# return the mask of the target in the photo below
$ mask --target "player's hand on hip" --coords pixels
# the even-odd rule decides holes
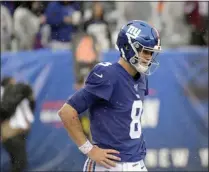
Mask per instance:
[[[97,146],[94,146],[88,154],[87,154],[89,158],[96,162],[97,163],[107,168],[115,167],[116,166],[116,162],[114,161],[119,161],[122,160],[118,157],[112,154],[119,154],[119,152],[115,150],[111,149],[102,149]]]

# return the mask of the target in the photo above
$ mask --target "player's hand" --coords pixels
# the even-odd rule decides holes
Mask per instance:
[[[116,166],[116,162],[114,161],[119,161],[122,160],[118,157],[114,155],[111,154],[119,154],[119,152],[115,150],[111,149],[102,149],[97,146],[94,146],[91,151],[87,154],[89,158],[96,162],[97,163],[107,168],[115,167]]]

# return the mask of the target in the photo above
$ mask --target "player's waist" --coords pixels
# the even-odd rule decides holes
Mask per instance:
[[[136,152],[136,149],[127,149],[123,150],[121,149],[117,149],[117,147],[113,147],[101,144],[94,144],[103,149],[114,149],[120,152],[119,156],[118,154],[115,154],[115,156],[117,156],[121,158],[121,162],[137,162],[144,159],[146,155],[146,148],[141,148],[143,147],[138,148]]]
[[[94,137],[94,135],[92,135],[92,143],[104,149],[114,149],[121,152],[127,153],[131,151],[136,152],[140,152],[142,150],[146,149],[145,142],[143,138],[143,134],[139,139],[126,139],[120,140],[122,139],[117,138],[117,141],[116,138],[110,137],[104,139],[103,137]]]

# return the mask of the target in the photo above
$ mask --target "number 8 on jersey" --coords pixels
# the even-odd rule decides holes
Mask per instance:
[[[131,138],[131,139],[135,139],[140,138],[141,134],[141,129],[140,118],[142,114],[142,101],[140,100],[136,100],[135,102],[134,100],[132,107],[131,116],[132,120],[130,124],[130,130],[129,134]]]

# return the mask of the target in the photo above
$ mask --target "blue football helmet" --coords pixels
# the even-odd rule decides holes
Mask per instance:
[[[139,72],[148,75],[152,74],[157,68],[160,64],[156,61],[156,57],[161,50],[160,40],[158,31],[153,27],[147,23],[143,21],[138,20],[134,20],[129,22],[121,28],[120,32],[119,32],[116,44],[117,47],[120,52],[122,58],[123,58],[129,63]],[[151,54],[151,59],[147,59],[143,57],[144,55],[142,54]]]

